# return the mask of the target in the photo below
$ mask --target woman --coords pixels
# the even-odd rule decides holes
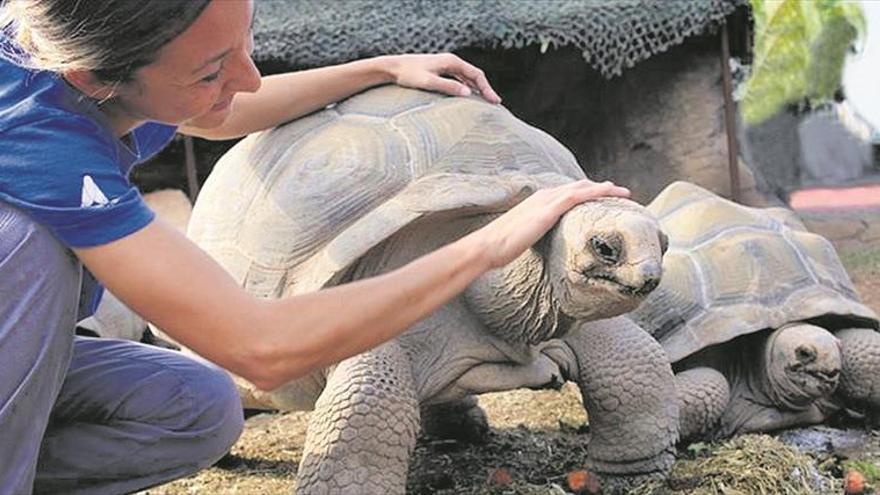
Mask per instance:
[[[492,103],[499,100],[480,70],[451,55],[413,55],[375,58],[322,69],[261,78],[251,60],[253,1],[169,0],[6,0],[2,16],[4,62],[0,61],[0,450],[0,493],[115,493],[133,491],[194,472],[218,459],[236,439],[242,426],[240,406],[229,378],[213,365],[135,343],[73,337],[75,322],[89,313],[89,307],[76,311],[81,298],[81,265],[132,308],[205,358],[267,389],[370,348],[393,337],[453,297],[484,271],[506,264],[535,242],[574,204],[604,195],[627,196],[627,189],[584,181],[538,192],[484,228],[386,275],[280,301],[257,300],[244,292],[217,264],[173,228],[154,218],[128,180],[129,169],[164,147],[175,131],[210,139],[228,139],[263,129],[303,115],[373,85],[389,82],[460,95],[476,90]]]

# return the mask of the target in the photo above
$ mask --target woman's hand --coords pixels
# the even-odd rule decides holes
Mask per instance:
[[[455,96],[467,96],[476,91],[487,101],[491,103],[500,103],[501,99],[493,89],[486,78],[484,72],[453,54],[411,54],[379,57],[392,78],[393,82],[401,86],[440,92]]]
[[[498,268],[512,261],[537,241],[554,226],[562,215],[578,204],[603,197],[629,197],[630,193],[628,189],[609,182],[596,183],[588,179],[579,181],[552,188],[538,190],[513,208],[484,227],[468,236],[481,245],[491,268]]]

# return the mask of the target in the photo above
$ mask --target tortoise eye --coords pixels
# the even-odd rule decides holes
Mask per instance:
[[[810,363],[816,360],[816,351],[811,347],[802,345],[797,347],[795,351],[796,358],[802,363]]]
[[[604,236],[598,235],[590,238],[590,246],[594,254],[598,260],[605,264],[610,265],[618,264],[621,260],[622,248],[622,244],[618,236]]]

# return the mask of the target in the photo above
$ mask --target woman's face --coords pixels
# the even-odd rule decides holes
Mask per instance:
[[[143,121],[148,120],[179,125],[183,124],[201,128],[215,127],[223,123],[230,114],[233,96],[239,92],[255,92],[260,86],[260,75],[250,56],[253,49],[253,38],[251,30],[253,11],[253,0],[213,0],[190,27],[162,49],[154,62],[136,71],[134,81],[120,86],[113,101],[115,117]]]

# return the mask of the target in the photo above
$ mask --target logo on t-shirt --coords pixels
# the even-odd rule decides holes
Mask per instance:
[[[99,188],[90,175],[83,175],[83,182],[81,200],[81,207],[85,208],[96,207],[101,207],[110,204],[110,201],[100,188]]]

